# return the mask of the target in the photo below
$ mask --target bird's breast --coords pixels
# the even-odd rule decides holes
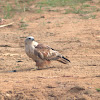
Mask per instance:
[[[29,46],[25,46],[25,50],[27,55],[35,61],[37,60],[41,60],[38,58],[39,57],[34,54],[35,47]]]
[[[30,57],[32,57],[34,54],[34,50],[35,48],[31,46],[27,45],[25,47],[26,54]]]

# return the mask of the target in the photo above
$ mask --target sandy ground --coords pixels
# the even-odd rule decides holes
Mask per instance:
[[[96,19],[81,19],[79,15],[75,14],[64,14],[60,12],[55,12],[49,11],[51,12],[41,13],[37,14],[37,13],[28,12],[20,13],[20,17],[18,12],[14,17],[14,18],[6,20],[6,23],[15,22],[12,26],[1,28],[0,29],[0,100],[100,100],[100,92],[95,91],[97,90],[95,89],[100,88],[100,13],[95,13],[97,14]],[[39,70],[34,71],[35,63],[30,59],[29,59],[25,53],[24,48],[24,41],[27,36],[34,36],[36,41],[46,44],[57,50],[65,56],[68,56],[68,59],[70,59],[71,63],[65,64],[67,65],[57,62],[52,62],[52,63],[47,69]],[[25,24],[29,25],[24,29],[22,29],[21,24],[20,22],[23,17],[24,24]],[[16,70],[18,72],[12,72],[12,70]]]

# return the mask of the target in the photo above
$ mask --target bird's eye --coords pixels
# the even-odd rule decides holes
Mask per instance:
[[[29,39],[31,39],[30,37]]]

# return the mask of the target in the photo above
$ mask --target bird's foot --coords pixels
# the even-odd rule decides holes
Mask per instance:
[[[42,70],[44,68],[37,68],[37,70]]]
[[[33,69],[32,67],[32,71],[38,70],[38,67],[34,67]]]

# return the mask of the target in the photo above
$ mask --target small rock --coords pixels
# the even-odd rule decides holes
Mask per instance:
[[[81,91],[86,90],[84,88],[77,86],[72,88],[69,90],[71,93],[77,93]]]
[[[45,18],[45,16],[41,16],[40,18]]]
[[[19,61],[15,61],[18,62],[24,62],[20,60],[17,60]]]
[[[47,23],[51,23],[49,20]]]

